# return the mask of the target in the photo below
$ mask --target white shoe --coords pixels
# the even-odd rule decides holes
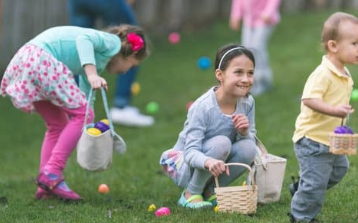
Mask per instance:
[[[139,127],[146,127],[150,126],[154,124],[154,119],[152,116],[148,116],[140,113],[138,109],[134,107],[130,106],[127,106],[121,109],[119,108],[112,108],[110,109],[110,113],[112,120],[114,123],[128,126]]]

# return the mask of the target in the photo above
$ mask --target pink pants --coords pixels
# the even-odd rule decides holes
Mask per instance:
[[[38,101],[33,103],[37,112],[41,115],[45,122],[47,130],[45,133],[44,139],[41,151],[40,167],[39,168],[40,172],[45,169],[46,171],[57,175],[61,175],[68,159],[76,146],[81,134],[85,119],[86,105],[75,109],[71,109],[57,106],[48,101]],[[88,117],[87,123],[93,122],[94,116],[92,109],[90,109]]]

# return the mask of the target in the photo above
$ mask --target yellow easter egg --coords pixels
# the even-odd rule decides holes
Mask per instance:
[[[109,125],[109,123],[108,119],[101,119],[103,120],[99,120],[102,122],[108,125]]]
[[[153,204],[151,204],[148,208],[148,212],[152,212],[152,211],[156,210],[156,206]]]
[[[219,207],[217,206],[215,206],[214,211],[216,213],[219,211]]]
[[[95,128],[88,128],[87,131],[90,135],[94,135],[94,136],[102,134],[101,133],[101,131],[99,129]]]
[[[139,83],[135,82],[131,85],[131,91],[133,95],[138,95],[140,91],[140,87]]]

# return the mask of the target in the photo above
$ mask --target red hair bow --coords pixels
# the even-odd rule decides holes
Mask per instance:
[[[127,36],[128,41],[131,45],[132,51],[138,51],[142,49],[144,45],[144,41],[143,41],[142,37],[141,37],[135,33],[129,33]]]

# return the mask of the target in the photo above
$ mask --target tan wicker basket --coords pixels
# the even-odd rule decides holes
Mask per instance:
[[[358,134],[339,134],[331,133],[330,136],[330,150],[329,150],[332,154],[347,155],[355,155],[357,152],[357,146]]]
[[[257,205],[257,198],[258,194],[257,190],[257,186],[254,181],[253,172],[250,166],[242,163],[228,163],[227,166],[233,165],[238,166],[242,166],[248,169],[251,176],[252,181],[249,185],[241,186],[219,187],[219,184],[217,176],[215,179],[216,186],[215,191],[217,197],[218,209],[219,212],[237,212],[243,214],[252,214],[256,213]]]

